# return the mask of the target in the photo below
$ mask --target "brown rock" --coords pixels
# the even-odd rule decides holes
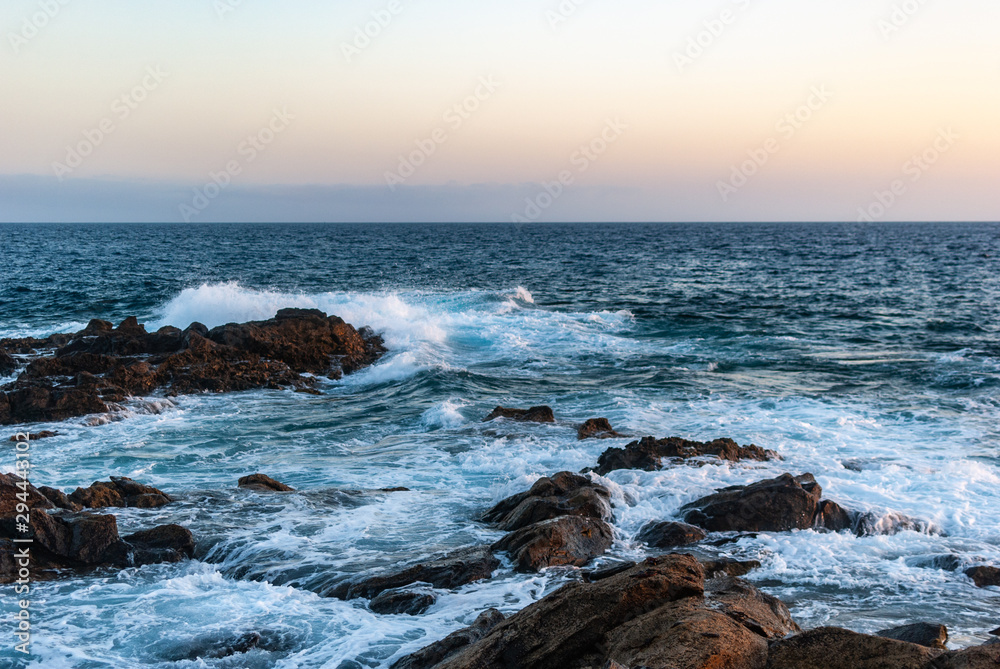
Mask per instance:
[[[988,643],[983,645],[947,653],[934,660],[926,669],[995,669],[1000,666],[1000,644]]]
[[[594,418],[588,420],[578,428],[578,439],[581,440],[595,438],[595,439],[618,438],[623,436],[615,431],[607,418]]]
[[[428,584],[435,588],[446,589],[453,589],[472,582],[490,578],[500,564],[489,547],[479,546],[459,550],[437,559],[417,564],[397,572],[343,583],[336,586],[328,592],[326,596],[347,600],[358,598],[372,598],[387,590],[402,588],[419,582]]]
[[[92,509],[113,507],[152,508],[158,508],[170,503],[173,499],[161,490],[138,483],[127,477],[111,477],[111,482],[96,482],[88,488],[78,488],[69,497],[70,502]]]
[[[892,628],[876,632],[878,636],[916,644],[927,647],[945,650],[948,639],[948,631],[945,626],[926,623],[916,623]]]
[[[913,644],[881,637],[864,635],[839,628],[828,627],[812,630],[772,644],[767,669],[927,669],[929,663],[942,652]]]
[[[966,570],[965,574],[973,580],[977,587],[983,588],[987,587],[1000,586],[1000,568],[989,566],[978,566]]]
[[[294,492],[294,489],[264,474],[257,473],[252,475],[240,478],[238,482],[238,487],[262,492]]]
[[[715,608],[724,613],[747,629],[769,641],[782,638],[793,632],[798,632],[801,628],[794,622],[786,605],[776,598],[760,591],[746,581],[728,576],[708,580],[705,587],[706,595],[712,602]]]
[[[603,453],[598,460],[597,474],[605,475],[618,469],[635,469],[653,471],[661,469],[665,459],[685,460],[702,457],[711,457],[728,461],[755,460],[762,461],[778,458],[777,454],[754,445],[740,446],[731,439],[719,439],[706,443],[687,440],[675,437],[658,440],[652,437],[646,437],[623,448],[611,448]]]
[[[546,406],[539,406],[528,409],[524,409],[506,408],[498,405],[482,422],[488,422],[500,418],[504,418],[524,422],[551,423],[555,422],[554,414],[551,408]]]
[[[530,525],[509,534],[494,545],[495,550],[508,552],[515,563],[518,571],[531,572],[554,566],[583,566],[609,549],[613,543],[613,530],[604,520],[578,516],[565,516]]]
[[[707,578],[723,576],[740,577],[747,575],[752,571],[761,567],[761,562],[754,560],[741,561],[732,559],[724,559],[720,558],[715,560],[702,560],[702,564]]]
[[[819,503],[814,524],[817,528],[823,528],[835,532],[851,529],[853,525],[853,521],[852,514],[836,503],[829,500],[824,500]]]
[[[46,497],[55,507],[76,512],[82,510],[82,505],[75,503],[62,491],[49,487],[43,486],[38,489],[39,493]]]
[[[609,490],[584,476],[567,472],[562,472],[553,476],[539,479],[528,491],[503,500],[484,515],[484,521],[495,524],[502,530],[509,531],[516,530],[541,521],[568,515],[588,517],[608,521],[612,520]]]
[[[672,548],[697,543],[705,539],[708,535],[702,530],[694,526],[676,522],[654,522],[645,525],[636,536],[636,540],[644,543],[653,548]]]
[[[0,376],[8,376],[14,373],[17,369],[18,365],[16,360],[8,354],[6,350],[0,348]]]
[[[813,527],[822,491],[811,474],[794,477],[788,473],[775,479],[767,480],[747,486],[730,487],[686,505],[682,509],[685,513],[684,520],[712,532],[739,531],[786,531],[796,529],[808,529]]]
[[[489,609],[478,616],[471,626],[457,631],[443,639],[397,661],[392,665],[391,669],[430,669],[481,639],[505,619],[502,613],[495,609]]]
[[[400,590],[389,590],[381,593],[372,599],[369,604],[369,609],[375,613],[385,615],[420,615],[436,602],[436,597],[431,593]]]
[[[188,529],[176,524],[170,524],[139,532],[123,537],[123,541],[131,547],[133,553],[132,562],[137,565],[167,562],[179,562],[186,558],[194,557],[195,541],[193,535]]]
[[[21,503],[26,503],[31,510],[55,508],[52,502],[29,482],[14,474],[8,474],[0,473],[0,518],[13,518],[17,513],[17,506]],[[17,496],[26,494],[27,499],[22,499]]]

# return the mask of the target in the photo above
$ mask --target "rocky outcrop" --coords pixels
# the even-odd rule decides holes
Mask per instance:
[[[707,582],[700,564],[692,556],[672,555],[649,560],[592,583],[577,582],[569,584],[496,625],[482,638],[433,663],[406,664],[410,658],[405,658],[393,669],[468,669],[484,667],[499,669],[549,669],[556,667],[659,667],[686,669],[765,669],[769,642],[797,629],[783,604],[758,592],[750,585],[730,578]]]
[[[613,532],[609,524],[599,519],[577,516],[564,516],[532,524],[510,533],[493,546],[495,550],[507,552],[520,572],[536,572],[549,567],[564,566],[582,567],[609,549],[614,541]]]
[[[535,482],[528,491],[505,499],[484,514],[483,520],[505,531],[518,530],[534,523],[569,515],[587,517],[607,521],[612,520],[610,491],[587,477],[569,472],[561,472],[549,477],[544,477]]]
[[[972,579],[977,587],[982,588],[996,586],[1000,586],[1000,568],[989,566],[978,566],[966,570],[965,575]]]
[[[115,507],[124,508],[156,508],[164,506],[173,501],[169,495],[158,489],[138,483],[128,477],[111,477],[110,482],[96,482],[88,488],[79,488],[69,495],[68,501],[81,507],[94,509]]]
[[[983,645],[946,653],[940,656],[928,665],[925,669],[995,669],[1000,666],[1000,644],[988,643]]]
[[[488,415],[484,418],[483,422],[489,422],[498,418],[502,418],[524,422],[547,423],[554,423],[555,421],[553,410],[547,406],[538,406],[527,409],[506,408],[499,405]]]
[[[479,546],[460,550],[440,558],[416,564],[396,572],[348,581],[338,584],[325,594],[331,597],[347,600],[359,598],[371,599],[385,591],[407,587],[415,583],[425,583],[435,588],[446,589],[453,589],[475,581],[488,579],[500,564],[489,547]]]
[[[2,348],[0,348],[0,376],[8,376],[12,374],[16,371],[18,366],[17,361]]]
[[[595,418],[585,421],[578,429],[578,440],[593,439],[620,438],[624,436],[615,431],[607,418]]]
[[[374,597],[369,604],[369,608],[372,612],[385,615],[395,614],[400,615],[420,615],[436,602],[434,593],[402,590],[387,590]]]
[[[948,631],[945,626],[926,623],[916,623],[887,629],[877,632],[878,636],[907,642],[931,648],[946,650],[946,644],[948,640]]]
[[[14,382],[0,390],[0,424],[55,421],[88,414],[109,412],[111,404],[158,391],[171,395],[287,387],[304,388],[315,384],[314,374],[336,378],[374,363],[385,351],[382,339],[364,327],[358,331],[341,319],[316,310],[284,309],[268,321],[224,325],[211,331],[196,322],[183,331],[169,326],[151,334],[131,316],[115,328],[108,322],[93,320],[83,332],[46,340],[0,340],[0,349],[24,351],[35,356]],[[47,349],[47,355],[38,355],[37,348]]]
[[[746,460],[764,461],[779,458],[775,452],[763,449],[755,445],[741,446],[731,439],[720,439],[710,442],[697,442],[674,437],[658,440],[652,437],[647,437],[638,441],[634,441],[623,448],[610,448],[600,456],[596,472],[602,475],[621,469],[636,469],[648,471],[656,471],[662,468],[665,460],[689,460],[695,458],[711,458],[735,462]]]
[[[821,505],[822,489],[810,473],[795,477],[787,473],[777,478],[763,481],[747,486],[734,486],[695,501],[682,507],[685,522],[698,526],[711,532],[737,531],[742,532],[772,531],[776,532],[812,528],[825,519],[825,515],[820,512],[822,508],[829,508]]]
[[[676,522],[651,522],[644,525],[636,537],[637,541],[647,544],[650,548],[657,548],[668,549],[697,543],[705,539],[708,535],[701,529],[694,526]]]
[[[294,489],[264,474],[257,473],[252,475],[243,477],[239,479],[238,484],[239,488],[252,490],[260,492],[294,492]]]
[[[390,669],[431,669],[445,660],[480,640],[505,619],[502,613],[495,609],[489,609],[478,616],[471,626],[457,631],[442,639],[412,654],[402,658],[394,663]]]
[[[809,631],[771,645],[767,669],[929,669],[930,662],[940,655],[941,651],[914,644],[881,637],[864,635],[839,628],[827,627]]]

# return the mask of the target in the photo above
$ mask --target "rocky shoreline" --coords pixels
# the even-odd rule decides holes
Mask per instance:
[[[495,609],[481,613],[472,625],[395,662],[393,669],[523,668],[612,669],[974,669],[1000,666],[1000,640],[959,651],[946,650],[947,629],[924,621],[867,636],[835,627],[802,631],[786,605],[743,579],[760,564],[697,556],[698,545],[759,532],[851,532],[862,537],[931,526],[923,520],[899,517],[889,524],[826,498],[812,473],[788,473],[748,485],[727,487],[682,506],[678,517],[647,522],[631,540],[645,545],[654,555],[641,562],[615,562],[592,568],[624,536],[615,525],[615,503],[605,475],[618,470],[658,471],[670,467],[699,467],[725,463],[782,461],[777,452],[724,439],[702,442],[678,438],[645,437],[604,450],[595,464],[579,472],[558,471],[483,511],[477,522],[504,535],[490,545],[475,545],[389,570],[343,578],[318,594],[361,604],[378,615],[420,615],[437,602],[438,592],[493,578],[500,569],[532,574],[560,567],[573,581],[508,618]],[[281,388],[312,392],[318,375],[335,379],[375,363],[387,351],[380,336],[318,311],[287,309],[267,321],[228,325],[210,330],[197,324],[149,333],[132,317],[117,326],[98,320],[74,335],[0,341],[0,373],[19,376],[0,390],[0,424],[21,424],[109,414],[138,397]],[[171,494],[120,476],[71,491],[20,485],[17,476],[0,474],[0,583],[17,579],[13,539],[26,533],[16,525],[19,504],[30,509],[34,578],[48,578],[199,558],[197,537],[189,528],[165,524],[120,537],[113,509],[157,509],[175,502]],[[483,420],[559,424],[551,407],[497,408]],[[237,486],[255,495],[297,494],[292,488],[262,473],[239,478]],[[624,439],[605,418],[595,418],[570,426],[579,439]],[[1000,568],[981,564],[963,572],[979,587],[1000,586]],[[239,642],[227,654],[243,653],[255,644]],[[31,435],[34,440],[59,436],[50,432]]]

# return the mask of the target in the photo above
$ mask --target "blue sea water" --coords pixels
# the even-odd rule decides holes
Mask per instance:
[[[468,623],[487,607],[516,612],[571,578],[565,570],[522,576],[504,568],[491,580],[444,593],[425,615],[375,616],[361,601],[341,603],[315,594],[339,579],[501,536],[474,520],[483,509],[544,475],[591,466],[614,441],[577,441],[574,424],[602,415],[625,434],[709,439],[725,436],[779,451],[783,462],[672,467],[660,472],[617,471],[605,479],[615,494],[617,541],[607,559],[640,559],[647,551],[631,539],[647,520],[675,518],[681,505],[725,485],[752,483],[784,472],[814,473],[829,498],[893,527],[899,514],[923,521],[922,529],[859,538],[850,533],[764,533],[709,549],[715,553],[764,563],[750,579],[787,602],[803,628],[831,624],[868,632],[920,619],[949,625],[954,647],[979,643],[999,624],[1000,590],[976,588],[961,572],[966,566],[1000,563],[1000,226],[987,224],[804,224],[592,225],[1,225],[0,337],[75,331],[93,317],[115,321],[134,314],[150,328],[267,319],[283,306],[315,307],[383,333],[391,353],[374,367],[324,386],[320,397],[272,390],[134,403],[128,416],[93,427],[80,420],[29,426],[63,433],[34,445],[33,483],[67,490],[119,474],[162,488],[180,500],[164,509],[119,511],[122,534],[173,521],[191,528],[198,540],[197,560],[38,584],[33,595],[35,667],[54,668],[378,668]],[[540,426],[480,421],[496,405],[552,405],[560,422]],[[262,648],[227,659],[196,659],[197,650],[250,632],[263,634]],[[304,492],[275,498],[235,489],[237,478],[260,470]],[[939,555],[957,555],[963,568],[946,572],[931,563]],[[389,494],[371,491],[397,485],[412,492]],[[13,597],[3,594],[8,620]]]

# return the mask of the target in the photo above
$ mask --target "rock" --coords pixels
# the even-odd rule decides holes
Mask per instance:
[[[480,640],[505,619],[502,613],[495,609],[489,609],[478,616],[471,626],[457,631],[441,640],[399,660],[392,665],[391,669],[431,669],[453,655]]]
[[[509,534],[492,546],[496,550],[508,552],[520,572],[536,572],[548,567],[561,566],[583,566],[609,549],[613,543],[613,531],[607,523],[599,519],[577,516],[563,516],[530,525]]]
[[[931,523],[914,519],[897,512],[884,513],[868,512],[857,517],[854,522],[854,533],[860,536],[894,535],[903,531],[913,531],[925,533],[938,533]]]
[[[294,489],[264,474],[259,473],[240,478],[238,482],[238,487],[252,490],[260,492],[294,492]]]
[[[699,601],[703,592],[703,572],[693,557],[672,555],[648,560],[627,571],[595,583],[570,583],[501,622],[485,637],[436,665],[436,669],[471,669],[475,667],[489,667],[495,669],[552,669],[558,667],[600,666],[609,659],[628,664],[630,659],[608,656],[607,641],[615,630],[642,615],[687,598]]]
[[[633,568],[638,563],[628,561],[589,571],[580,572],[581,577],[584,582],[591,583],[606,579]]]
[[[528,409],[524,409],[506,408],[498,405],[482,422],[489,422],[498,418],[503,418],[525,422],[548,423],[554,423],[555,421],[553,410],[547,406],[539,406]]]
[[[794,477],[788,473],[774,479],[766,480],[747,486],[734,486],[695,501],[682,507],[685,521],[713,532],[739,531],[748,532],[771,531],[777,532],[812,528],[817,514],[822,490],[811,474]]]
[[[926,623],[917,623],[891,628],[877,632],[878,636],[916,644],[930,648],[946,650],[946,643],[948,639],[948,632],[946,626]]]
[[[998,628],[988,633],[991,635],[1000,637],[1000,628]]]
[[[28,441],[40,440],[59,436],[59,432],[49,431],[42,431],[38,433],[30,433],[26,435],[21,434],[12,436],[10,437],[9,441],[14,442],[24,442],[24,436],[26,436]]]
[[[958,555],[952,554],[942,554],[919,560],[914,563],[914,566],[925,568],[938,569],[953,572],[958,570],[962,564],[962,560]]]
[[[989,566],[978,566],[966,570],[965,574],[973,580],[977,587],[983,588],[987,587],[1000,586],[1000,568]]]
[[[550,477],[539,479],[528,491],[503,500],[482,517],[485,522],[496,524],[500,530],[513,531],[541,521],[568,515],[587,517],[607,521],[612,520],[609,490],[584,476],[567,472],[562,472]]]
[[[607,418],[594,418],[588,420],[578,428],[578,440],[593,439],[620,438],[624,436],[615,431]]]
[[[672,548],[697,543],[705,539],[708,535],[702,530],[694,526],[676,522],[650,522],[644,526],[636,537],[636,540],[645,543],[652,548]]]
[[[901,641],[875,636],[864,635],[839,628],[828,627],[812,630],[771,644],[767,669],[926,669],[931,661],[939,655],[941,651]]]
[[[794,622],[786,605],[776,598],[762,592],[747,582],[731,576],[724,576],[706,581],[705,591],[714,608],[724,613],[750,631],[769,641],[783,638],[791,633],[800,631],[799,626]]]
[[[432,593],[398,590],[387,590],[378,595],[369,602],[369,609],[375,613],[386,615],[395,614],[416,616],[423,613],[436,602],[436,598]]]
[[[986,644],[944,654],[933,661],[925,669],[996,669],[1000,664],[1000,644],[988,643]]]
[[[358,598],[372,598],[387,590],[402,588],[419,582],[428,584],[437,589],[453,589],[472,582],[490,578],[500,564],[489,547],[479,546],[460,550],[437,559],[417,564],[397,572],[339,584],[328,592],[327,596],[347,600]]]
[[[14,474],[8,474],[0,473],[0,518],[13,518],[17,513],[17,505],[24,502],[31,510],[40,509],[49,509],[54,508],[54,504],[29,482]]]
[[[714,560],[703,560],[702,565],[707,577],[727,576],[734,577],[741,577],[762,566],[760,562],[756,560],[741,561],[730,559],[718,559]]]
[[[14,373],[18,367],[17,361],[11,356],[4,349],[0,348],[0,376],[8,376]]]
[[[829,500],[823,500],[819,504],[814,522],[814,526],[818,528],[823,528],[835,532],[852,529],[854,520],[851,513],[839,505]]]
[[[111,482],[96,482],[88,488],[79,488],[69,496],[69,501],[83,507],[92,509],[114,507],[147,508],[157,508],[173,502],[172,498],[161,490],[138,483],[127,477],[111,477]]]
[[[600,456],[596,472],[603,476],[618,469],[636,469],[648,471],[655,471],[662,468],[664,459],[684,460],[701,457],[711,457],[728,461],[755,460],[762,461],[778,458],[777,454],[754,445],[740,446],[731,439],[719,439],[706,443],[687,440],[675,437],[658,440],[652,437],[647,437],[621,448],[610,448]]]
[[[151,334],[132,316],[113,329],[104,322],[92,322],[85,330],[62,339],[52,338],[43,342],[61,346],[49,355],[39,356],[32,346],[40,342],[4,340],[0,345],[26,348],[36,355],[16,379],[0,391],[0,424],[64,420],[76,416],[108,413],[110,404],[163,389],[168,395],[289,387],[306,389],[316,383],[311,375],[325,375],[335,379],[376,362],[386,351],[382,339],[367,329],[356,330],[339,318],[311,310],[282,310],[272,320],[223,326],[210,331],[196,323],[183,331],[168,327]]]
[[[145,564],[152,564],[166,562],[178,562],[194,556],[195,541],[191,532],[187,528],[174,524],[157,527],[125,536],[122,540],[132,548],[133,554],[131,561],[137,566]]]
[[[62,491],[49,487],[44,486],[37,489],[44,496],[57,508],[73,511],[79,511],[83,509],[83,506],[73,501]]]

